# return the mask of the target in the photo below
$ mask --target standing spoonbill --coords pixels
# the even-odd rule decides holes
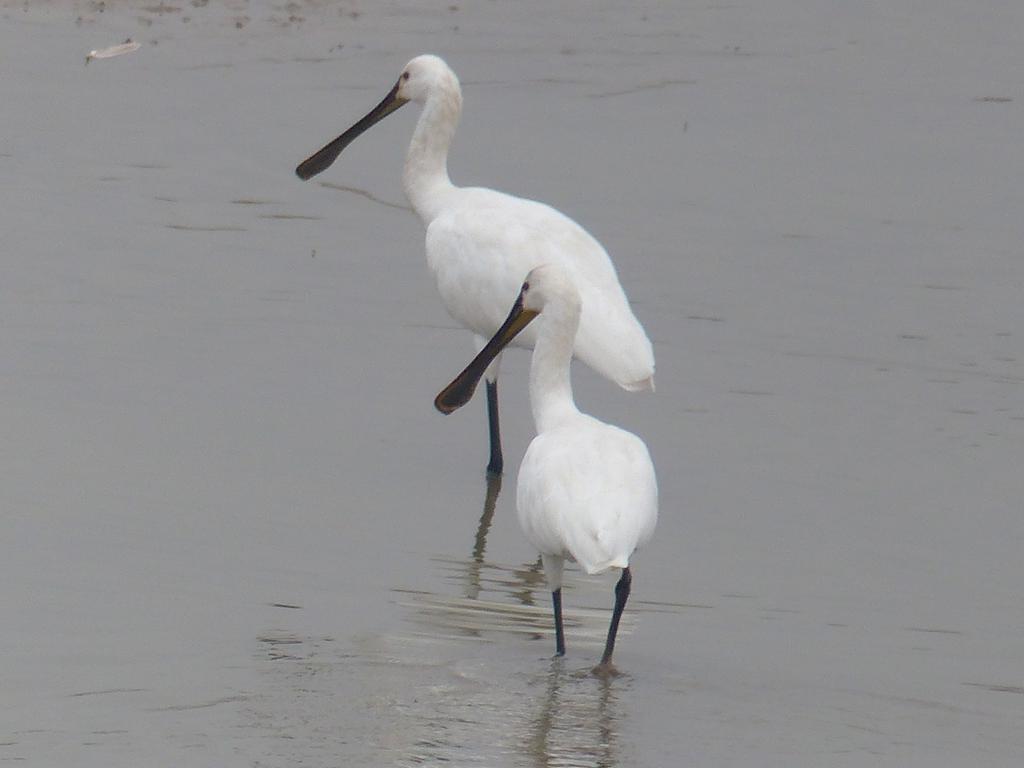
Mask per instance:
[[[530,400],[537,434],[528,447],[519,471],[517,489],[518,518],[527,538],[541,552],[547,583],[552,592],[557,656],[565,655],[561,600],[563,565],[567,557],[578,562],[589,575],[616,568],[623,572],[615,587],[615,603],[602,660],[595,671],[609,674],[619,622],[632,586],[629,559],[634,550],[650,538],[657,522],[657,485],[653,465],[645,444],[638,436],[578,411],[574,401],[570,377],[573,342],[580,322],[582,299],[573,279],[557,265],[543,265],[530,271],[506,321],[464,371],[436,397],[435,406],[446,415],[468,402],[484,371],[508,343],[540,313],[529,377]]]
[[[478,352],[498,328],[526,273],[541,263],[559,263],[576,285],[584,304],[574,354],[592,368],[628,391],[654,390],[654,359],[651,344],[630,307],[607,252],[585,229],[552,207],[485,188],[455,186],[448,177],[447,154],[461,113],[462,97],[458,78],[440,57],[423,54],[410,61],[387,96],[364,117],[297,167],[296,174],[305,181],[328,168],[352,140],[410,100],[424,105],[405,158],[403,181],[405,194],[426,227],[426,259],[448,313],[473,334]],[[490,453],[488,473],[501,474],[503,466],[498,415],[497,382],[501,357],[496,357],[486,373]],[[532,347],[537,337],[531,328],[517,339],[517,346]]]

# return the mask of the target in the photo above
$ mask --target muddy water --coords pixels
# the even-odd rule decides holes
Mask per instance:
[[[4,418],[1,557],[0,760],[45,765],[498,765],[502,766],[833,765],[1008,765],[1024,751],[1020,483],[1024,422],[1019,241],[1020,12],[1015,4],[949,5],[925,21],[900,7],[622,4],[254,3],[3,3],[0,31],[5,128],[0,144],[3,279],[0,284],[0,409]],[[525,393],[526,354],[510,354],[503,365],[503,422],[510,472],[500,493],[486,485],[483,404],[446,419],[433,412],[431,398],[470,357],[470,341],[441,310],[423,263],[421,226],[400,194],[401,155],[416,115],[408,107],[363,137],[318,181],[299,183],[293,166],[378,101],[409,57],[428,50],[444,55],[463,78],[466,111],[451,157],[452,177],[549,201],[581,221],[607,245],[659,358],[656,396],[626,396],[581,368],[574,377],[581,407],[644,436],[658,465],[663,509],[656,540],[639,555],[614,680],[592,678],[611,603],[612,580],[571,573],[566,590],[568,657],[553,662],[548,591],[514,519],[514,469],[532,433]],[[131,38],[140,50],[84,65],[86,53]]]

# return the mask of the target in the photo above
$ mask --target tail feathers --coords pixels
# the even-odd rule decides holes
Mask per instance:
[[[594,575],[602,573],[612,568],[626,568],[629,564],[629,557],[619,556],[599,562],[579,562],[588,575]]]
[[[632,382],[620,383],[620,386],[627,391],[632,392],[655,392],[654,374],[644,379]]]
[[[604,292],[583,290],[583,311],[575,345],[575,355],[596,371],[628,391],[653,390],[655,360],[652,346],[642,326],[636,318],[623,295],[611,296]]]
[[[629,556],[633,548],[618,540],[612,538],[607,530],[588,530],[578,528],[567,532],[569,535],[565,543],[573,559],[590,575],[601,573],[613,567],[623,568],[629,565]]]

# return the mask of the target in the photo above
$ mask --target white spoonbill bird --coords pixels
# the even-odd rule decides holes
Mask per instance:
[[[608,254],[587,231],[563,214],[547,205],[485,188],[455,186],[448,177],[447,154],[461,113],[462,97],[458,78],[440,57],[423,54],[410,61],[387,96],[363,118],[296,168],[297,176],[306,180],[328,168],[351,141],[409,100],[424,105],[406,154],[403,178],[405,194],[426,226],[426,260],[450,316],[474,333],[478,351],[497,330],[526,273],[541,263],[559,264],[579,289],[583,308],[574,351],[590,367],[629,391],[653,390],[654,360],[651,344],[630,307]],[[486,373],[490,444],[489,472],[500,474],[503,466],[498,418],[497,387],[500,356]],[[531,328],[517,338],[517,346],[532,347],[537,337]]]
[[[481,376],[501,350],[540,313],[529,377],[530,400],[537,433],[528,448],[518,474],[517,503],[519,521],[529,541],[540,551],[553,602],[557,656],[565,653],[561,600],[563,565],[567,557],[578,562],[590,575],[614,568],[623,570],[615,588],[615,604],[603,656],[595,671],[610,672],[618,624],[630,592],[631,578],[629,559],[634,550],[650,538],[657,522],[657,485],[653,465],[645,443],[636,435],[580,412],[575,405],[570,378],[570,364],[583,304],[575,280],[558,265],[543,265],[530,271],[506,321],[465,370],[435,398],[435,407],[448,414],[468,402]]]

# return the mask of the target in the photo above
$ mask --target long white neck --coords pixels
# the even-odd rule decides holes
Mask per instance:
[[[550,301],[545,307],[539,321],[543,324],[539,330],[532,357],[529,381],[530,401],[538,434],[558,426],[580,413],[575,404],[571,383],[571,362],[576,333],[579,325],[580,307],[578,301],[559,301]]]
[[[454,189],[447,170],[448,151],[460,117],[462,100],[457,80],[447,87],[434,89],[428,97],[418,121],[406,155],[403,177],[404,190],[407,198],[426,225],[434,219],[443,207],[445,196]]]

